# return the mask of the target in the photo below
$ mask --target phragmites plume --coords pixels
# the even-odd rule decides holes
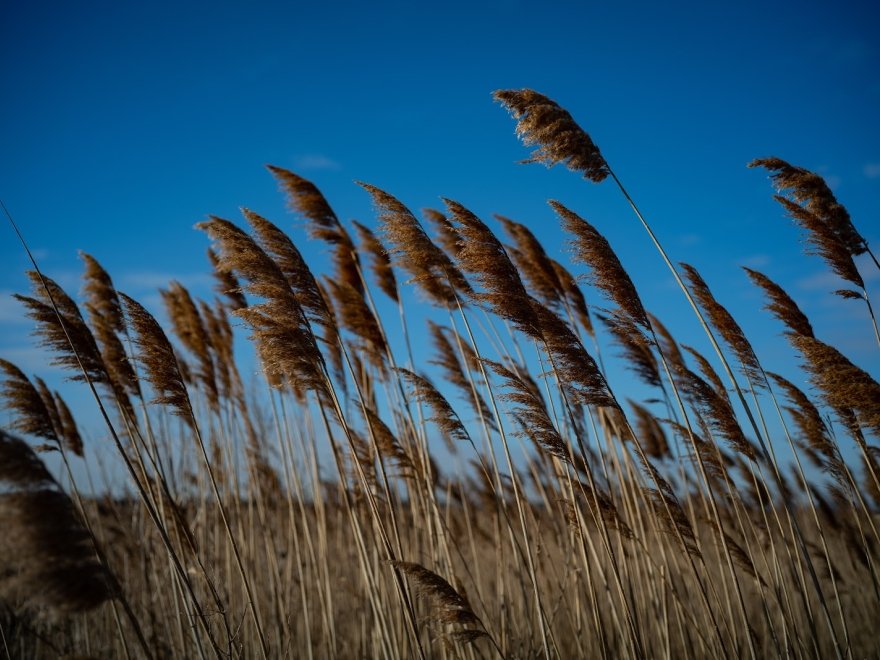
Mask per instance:
[[[555,260],[551,259],[552,264],[555,271],[568,307],[572,310],[576,319],[586,333],[591,336],[594,336],[594,330],[589,310],[586,299],[581,289],[573,275],[561,264]]]
[[[203,387],[208,402],[213,410],[217,410],[219,405],[219,391],[217,379],[217,372],[213,355],[213,348],[206,324],[188,290],[178,282],[172,280],[168,290],[160,290],[174,333],[185,347],[195,356],[197,363],[195,376]]]
[[[656,459],[661,459],[669,456],[669,446],[665,432],[662,426],[655,416],[647,408],[630,399],[629,403],[636,415],[635,431],[642,447],[647,455]]]
[[[557,270],[541,244],[531,231],[525,226],[501,215],[495,215],[496,219],[500,222],[514,243],[515,248],[509,252],[519,271],[538,298],[542,303],[551,307],[557,307],[563,305],[565,293]]]
[[[329,289],[335,302],[337,317],[342,327],[348,330],[365,343],[365,351],[375,365],[380,366],[387,356],[388,347],[377,318],[365,301],[362,294],[344,282],[338,282],[328,279],[324,282]]]
[[[227,304],[232,312],[247,306],[247,302],[241,288],[239,281],[231,271],[222,268],[219,258],[214,250],[209,247],[207,254],[212,267],[212,272],[215,278],[216,282],[215,290],[226,298]]]
[[[370,437],[374,440],[376,449],[381,457],[395,465],[403,477],[413,477],[416,471],[416,466],[414,461],[402,446],[393,433],[375,411],[366,404],[362,404],[359,408],[364,416],[370,432]]]
[[[462,595],[443,578],[419,564],[402,561],[389,561],[391,565],[412,579],[415,584],[417,594],[430,600],[431,606],[431,614],[428,622],[441,624],[476,625],[482,627],[482,623],[473,610],[466,597]],[[476,636],[486,635],[485,631],[473,630],[467,632],[480,633]]]
[[[397,282],[389,256],[381,242],[374,232],[361,223],[354,221],[354,225],[364,249],[370,258],[371,266],[377,284],[382,291],[395,302],[399,302]]]
[[[483,361],[501,378],[507,390],[500,398],[514,405],[514,415],[521,428],[521,433],[529,438],[540,448],[567,463],[572,464],[572,459],[565,442],[555,427],[543,401],[529,385],[515,373],[499,363],[488,360]]]
[[[572,237],[569,242],[574,261],[585,265],[590,269],[589,282],[598,288],[611,300],[637,325],[647,330],[651,327],[646,312],[634,284],[607,240],[594,226],[558,202],[552,200],[548,202],[561,218],[563,228]]]
[[[789,194],[793,200],[803,205],[833,231],[839,240],[854,257],[867,251],[867,243],[855,228],[845,207],[839,203],[823,178],[815,173],[800,167],[794,166],[779,158],[770,157],[755,160],[748,164],[749,168],[762,167],[771,172],[771,178],[777,191],[783,194]]]
[[[85,264],[83,293],[85,294],[89,310],[95,315],[99,315],[114,332],[121,332],[124,328],[123,314],[117,293],[110,276],[95,258],[84,252],[80,252],[80,256]]]
[[[447,330],[430,320],[428,320],[429,329],[434,345],[439,355],[438,359],[429,362],[438,366],[443,370],[446,379],[460,390],[462,394],[469,401],[475,412],[483,421],[493,427],[494,420],[484,398],[468,379],[451,341],[444,330]],[[462,348],[469,347],[463,341]],[[464,359],[468,360],[467,354]]]
[[[394,262],[411,276],[411,281],[417,283],[433,302],[446,305],[456,301],[456,291],[465,294],[470,293],[470,285],[446,254],[432,242],[412,212],[396,198],[375,186],[358,182],[370,194],[379,216],[380,230],[388,251]]]
[[[266,254],[270,256],[286,278],[298,301],[310,320],[325,328],[335,325],[326,301],[313,274],[306,263],[299,250],[288,236],[274,224],[265,218],[246,208],[241,208],[242,213],[255,232],[256,241]]]
[[[850,485],[847,478],[847,470],[837,445],[817,408],[805,393],[790,381],[775,373],[769,373],[770,377],[784,392],[793,405],[786,408],[801,435],[801,439],[808,451],[808,455],[814,458],[824,470],[831,474],[842,488],[849,489]]]
[[[853,431],[853,424],[869,429],[873,434],[880,434],[880,385],[866,372],[854,364],[835,348],[814,338],[805,336],[795,336],[790,339],[802,355],[804,366],[809,374],[812,384],[820,391],[825,403],[836,411],[848,424]]]
[[[288,170],[268,164],[268,169],[276,178],[287,197],[290,209],[307,220],[307,232],[311,238],[325,241],[333,247],[333,260],[337,278],[341,279],[360,292],[363,287],[359,271],[359,261],[356,249],[349,233],[341,223],[324,196],[314,183],[303,178]]]
[[[531,304],[539,325],[544,343],[556,372],[576,403],[615,408],[619,407],[594,359],[589,354],[567,324],[554,313],[536,300],[532,299]]]
[[[662,384],[657,360],[652,350],[652,343],[638,327],[634,324],[629,316],[613,311],[609,317],[598,316],[623,352],[623,356],[628,362],[630,367],[647,385],[660,388]]]
[[[72,380],[81,381],[88,377],[93,383],[108,383],[108,374],[94,336],[86,324],[75,302],[50,278],[30,270],[27,275],[31,281],[34,297],[13,294],[27,309],[26,315],[38,324],[34,333],[40,340],[40,345],[50,348],[57,354],[51,363],[73,371]]]
[[[265,370],[274,386],[279,387],[289,384],[295,391],[312,390],[326,395],[326,382],[323,369],[324,361],[303,309],[283,272],[279,267],[248,234],[229,221],[215,217],[196,226],[205,231],[217,244],[220,263],[223,269],[233,272],[244,281],[243,289],[249,294],[264,301],[238,310],[234,313],[244,320],[251,329]]]
[[[683,263],[681,265],[690,284],[691,290],[702,308],[709,318],[709,322],[719,333],[737,357],[743,373],[753,386],[766,386],[766,380],[754,350],[741,328],[727,309],[716,300],[708,286],[699,273],[693,266]]]
[[[537,147],[525,162],[541,162],[551,167],[561,162],[571,170],[582,173],[584,177],[598,183],[604,180],[610,173],[607,163],[590,137],[574,120],[570,114],[548,97],[529,89],[516,90],[498,90],[493,93],[494,99],[504,105],[517,121],[516,132],[525,145]]]
[[[399,366],[395,371],[412,387],[414,398],[424,403],[432,410],[433,414],[428,420],[434,423],[446,437],[453,441],[467,441],[471,438],[459,417],[447,400],[427,378]]]
[[[806,208],[799,205],[780,195],[774,196],[796,224],[806,231],[806,242],[811,246],[810,253],[820,256],[838,276],[864,290],[864,282],[853,260],[852,254],[845,244],[830,226],[825,223],[822,219]]]
[[[52,399],[54,418],[40,392],[18,367],[5,359],[0,358],[0,373],[3,377],[3,383],[0,392],[5,409],[15,412],[15,416],[12,421],[11,428],[22,433],[35,436],[58,443],[60,440],[58,431],[60,420],[54,407],[54,399]]]
[[[530,303],[530,297],[525,288],[518,272],[501,243],[488,227],[474,214],[456,201],[444,199],[462,240],[462,248],[457,256],[458,263],[464,272],[472,274],[484,291],[472,293],[474,299],[487,305],[495,314],[510,322],[529,337],[540,338],[540,330]]]
[[[424,217],[433,225],[436,232],[436,241],[439,245],[452,259],[456,259],[461,247],[461,238],[453,224],[449,220],[445,214],[438,210],[430,208],[425,208],[422,211]]]
[[[793,334],[814,337],[813,329],[808,319],[795,302],[784,289],[765,275],[753,269],[743,267],[751,281],[763,290],[768,299],[765,309],[769,310],[773,315],[787,326]]]
[[[189,424],[194,424],[192,407],[183,377],[173,348],[164,331],[154,317],[139,303],[120,292],[125,314],[134,344],[138,350],[137,358],[146,371],[146,378],[154,390],[153,403],[168,405]]]
[[[22,602],[35,608],[71,613],[93,609],[113,597],[117,587],[115,580],[97,560],[89,535],[80,521],[70,500],[34,453],[24,441],[0,430],[0,526],[3,530],[0,548],[5,563],[0,576],[0,596],[5,600]]]

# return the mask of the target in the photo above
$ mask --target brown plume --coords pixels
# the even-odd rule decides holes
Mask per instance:
[[[0,596],[24,602],[34,607],[72,613],[93,609],[113,597],[117,587],[114,579],[96,559],[90,537],[79,520],[72,503],[30,448],[21,440],[0,430],[0,526],[3,530],[0,546],[5,565],[0,573]]]
[[[645,383],[653,387],[660,387],[662,383],[657,360],[652,349],[652,343],[638,327],[634,324],[629,316],[625,316],[617,312],[612,312],[609,317],[598,316],[623,352],[623,357],[628,361],[628,365],[641,379]]]
[[[739,360],[742,372],[753,386],[766,386],[766,381],[754,350],[741,328],[727,309],[716,300],[706,283],[695,268],[682,262],[681,266],[690,284],[691,290],[702,308],[709,318],[709,322],[720,334]]]
[[[417,374],[405,368],[397,368],[396,370],[413,389],[413,394],[416,399],[428,405],[434,413],[428,420],[436,424],[443,434],[453,441],[467,441],[470,437],[468,433],[457,414],[447,400],[426,377]]]
[[[454,588],[443,578],[419,564],[401,561],[390,561],[391,565],[405,574],[415,582],[417,594],[430,600],[431,604],[431,615],[429,620],[434,623],[468,625],[482,625],[480,620],[474,612],[467,599]]]
[[[338,218],[323,195],[313,183],[283,168],[269,165],[267,167],[279,182],[282,189],[287,195],[289,208],[307,220],[307,230],[310,237],[324,241],[332,246],[334,266],[336,277],[361,292],[363,285],[359,271],[359,260],[355,246],[350,235]]]
[[[34,298],[13,294],[15,298],[24,304],[27,309],[26,315],[38,324],[34,333],[40,340],[40,345],[52,349],[56,354],[51,363],[68,369],[74,372],[70,380],[85,380],[83,370],[94,383],[108,383],[108,375],[95,339],[85,322],[76,304],[63,290],[59,285],[45,275],[41,278],[35,271],[29,271],[28,276],[31,280]]]
[[[377,284],[382,291],[395,302],[399,302],[397,283],[388,253],[377,236],[367,227],[355,220],[354,224],[364,250],[369,255],[374,276]]]
[[[779,158],[771,157],[753,160],[748,167],[762,167],[771,172],[771,179],[778,192],[791,195],[793,200],[803,205],[833,231],[839,240],[854,257],[867,251],[867,243],[854,227],[848,212],[838,201],[822,177],[806,169],[792,165]]]
[[[453,224],[449,220],[445,214],[438,210],[430,208],[422,209],[423,216],[433,225],[436,232],[436,241],[449,257],[456,260],[461,247],[461,238]]]
[[[485,304],[498,316],[509,321],[530,337],[539,338],[540,334],[536,318],[529,302],[530,298],[515,267],[500,241],[479,218],[459,203],[452,200],[444,199],[456,227],[462,239],[462,247],[457,257],[459,265],[464,272],[472,274],[484,291],[472,293],[474,299]]]
[[[635,324],[647,330],[650,326],[646,312],[634,284],[605,237],[588,222],[558,202],[552,200],[548,202],[561,218],[563,229],[571,235],[569,243],[574,260],[590,268],[589,282],[598,288],[619,307],[622,312],[630,317]]]
[[[777,284],[765,275],[757,271],[743,267],[752,282],[763,290],[768,299],[765,309],[769,310],[774,316],[785,324],[794,334],[811,337],[815,336],[809,320],[792,298]]]
[[[295,390],[313,390],[326,395],[326,383],[323,370],[324,361],[303,310],[281,269],[250,236],[229,221],[213,216],[209,221],[198,224],[218,245],[220,262],[223,268],[237,274],[244,282],[246,292],[264,301],[234,312],[250,326],[265,369],[276,386],[285,385],[285,378]]]
[[[820,256],[838,276],[864,290],[864,282],[853,260],[852,254],[833,229],[812,212],[782,196],[774,196],[795,223],[806,231],[806,240],[811,249],[807,252]]]
[[[223,268],[217,255],[213,249],[209,248],[207,254],[212,267],[212,272],[216,280],[215,290],[227,299],[227,304],[232,312],[247,306],[247,302],[241,290],[240,284],[238,280],[232,272]]]
[[[547,97],[530,89],[516,90],[498,90],[493,93],[493,97],[508,109],[517,122],[516,132],[526,146],[537,146],[530,159],[523,162],[542,162],[549,167],[561,163],[573,171],[582,173],[584,177],[595,182],[602,182],[609,174],[608,165],[588,134],[577,124],[569,113]]]
[[[396,198],[381,189],[366,183],[359,183],[371,196],[379,215],[380,231],[390,255],[395,263],[411,276],[411,281],[417,283],[431,300],[439,304],[452,304],[456,299],[455,291],[465,294],[470,293],[470,287],[464,277],[446,254],[433,243],[411,211]]]
[[[839,414],[852,427],[853,421],[875,434],[880,434],[880,385],[866,372],[854,364],[833,347],[814,338],[803,336],[796,336],[790,339],[803,356],[803,363],[813,385],[820,391],[825,402]]]
[[[562,306],[565,294],[558,272],[542,245],[530,230],[525,226],[501,215],[495,215],[496,219],[501,222],[506,232],[514,243],[515,248],[509,252],[520,273],[536,296],[544,304],[551,307]]]
[[[178,365],[178,359],[164,331],[154,317],[139,303],[125,294],[120,293],[130,334],[138,351],[137,358],[146,371],[146,378],[154,390],[154,398],[151,402],[171,406],[174,412],[182,417],[190,424],[194,423],[191,404],[184,380]]]

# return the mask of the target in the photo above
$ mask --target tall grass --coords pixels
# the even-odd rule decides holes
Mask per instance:
[[[379,217],[375,227],[355,222],[357,240],[313,183],[280,167],[269,167],[312,239],[324,242],[332,255],[330,274],[314,274],[294,241],[278,225],[246,208],[241,222],[214,217],[199,225],[211,241],[209,257],[218,296],[201,301],[176,281],[160,292],[170,324],[166,330],[144,306],[120,291],[96,258],[85,254],[83,300],[76,301],[34,263],[32,293],[18,296],[53,361],[91,389],[111,441],[86,445],[62,396],[9,362],[0,360],[3,404],[26,443],[4,431],[0,436],[0,650],[7,657],[444,657],[659,657],[876,657],[880,652],[875,626],[880,614],[878,507],[880,503],[880,384],[820,336],[793,298],[767,275],[746,268],[805,369],[792,379],[768,372],[741,326],[694,267],[675,263],[590,136],[557,103],[531,90],[495,92],[538,162],[564,165],[596,184],[611,178],[654,243],[706,335],[711,357],[679,343],[653,314],[602,231],[560,202],[551,202],[571,247],[572,264],[556,262],[526,226],[499,216],[506,240],[458,201],[425,213],[426,226],[393,194],[364,183]],[[812,250],[853,287],[834,294],[866,303],[876,333],[870,298],[854,258],[871,250],[819,176],[775,158],[754,161],[770,171],[780,204],[802,229]],[[239,370],[237,335],[246,333],[260,368],[256,379]],[[52,477],[33,451],[60,452],[64,475]],[[414,287],[434,312],[405,306],[402,287]],[[433,351],[418,354],[410,338],[427,331]],[[110,488],[108,473],[122,469],[128,487]],[[631,368],[632,381],[611,375],[618,359]],[[101,460],[78,466],[85,450]],[[595,292],[604,300],[600,309],[587,307]],[[620,354],[600,354],[610,341]]]

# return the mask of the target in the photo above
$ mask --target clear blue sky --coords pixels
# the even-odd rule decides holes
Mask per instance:
[[[318,271],[324,262],[319,244],[306,243],[263,164],[283,165],[316,182],[342,218],[375,223],[366,193],[352,183],[356,178],[381,186],[415,209],[440,205],[439,195],[458,200],[488,220],[495,211],[528,224],[559,257],[559,225],[545,202],[556,197],[605,231],[651,307],[684,339],[706,348],[650,243],[610,184],[591,185],[565,170],[515,164],[528,154],[514,136],[512,119],[489,98],[496,88],[532,87],[558,100],[591,135],[642,207],[674,258],[696,264],[720,300],[734,312],[770,369],[790,369],[791,353],[737,265],[755,266],[786,286],[814,321],[819,336],[841,347],[855,362],[877,374],[879,354],[860,303],[835,299],[828,292],[839,287],[818,258],[803,256],[797,230],[781,214],[764,173],[744,167],[754,157],[775,155],[824,174],[869,241],[880,248],[880,14],[875,3],[539,3],[514,1],[481,3],[142,3],[136,2],[3,2],[0,18],[0,195],[16,217],[47,273],[74,291],[78,288],[79,248],[98,257],[122,289],[156,307],[155,289],[174,277],[206,296],[209,292],[206,238],[191,227],[210,213],[236,219],[241,204],[265,214],[290,232]],[[0,225],[0,354],[45,376],[44,356],[30,349],[29,328],[8,294],[26,289],[26,261],[9,228]],[[877,271],[865,268],[871,292],[880,300]]]

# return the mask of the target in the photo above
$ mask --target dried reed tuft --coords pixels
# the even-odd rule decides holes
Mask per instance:
[[[378,286],[387,296],[395,302],[399,302],[399,297],[397,283],[388,253],[377,236],[367,227],[355,220],[354,224],[364,250],[370,257],[372,269]]]
[[[445,305],[456,302],[456,291],[466,295],[470,292],[470,287],[466,280],[447,255],[433,243],[411,211],[395,197],[376,187],[365,183],[359,183],[370,195],[379,214],[380,232],[387,246],[388,252],[394,262],[411,276],[411,281],[417,283],[432,301]]]
[[[561,163],[573,171],[582,173],[584,177],[595,182],[602,182],[609,174],[608,165],[588,134],[577,124],[569,113],[547,97],[530,89],[516,90],[498,90],[493,93],[493,97],[508,109],[517,121],[516,131],[526,146],[537,146],[530,159],[523,162],[541,162],[549,167]]]
[[[605,237],[588,222],[558,202],[552,200],[548,202],[561,218],[563,229],[573,238],[568,242],[574,260],[590,268],[590,283],[598,288],[611,300],[637,325],[646,330],[651,327],[642,302],[632,281]]]
[[[764,291],[769,301],[765,306],[775,317],[781,321],[795,334],[810,337],[814,336],[813,329],[808,319],[795,302],[782,287],[760,272],[744,267],[747,274],[754,284]]]
[[[705,281],[694,267],[683,262],[681,266],[690,284],[691,290],[702,308],[709,318],[709,322],[721,335],[738,359],[743,373],[753,386],[766,386],[766,380],[753,348],[739,325],[727,309],[716,300]]]
[[[4,569],[0,573],[0,595],[9,600],[23,602],[32,607],[70,613],[94,609],[114,596],[117,589],[116,581],[97,560],[89,535],[79,520],[72,503],[30,448],[21,440],[0,430],[0,521],[3,531],[0,549],[4,557]]]
[[[779,158],[771,157],[753,160],[748,167],[762,167],[771,172],[771,178],[775,187],[781,193],[790,195],[794,201],[802,204],[832,230],[839,240],[854,257],[867,252],[867,243],[853,225],[849,213],[838,201],[822,177],[806,169],[792,165]]]

